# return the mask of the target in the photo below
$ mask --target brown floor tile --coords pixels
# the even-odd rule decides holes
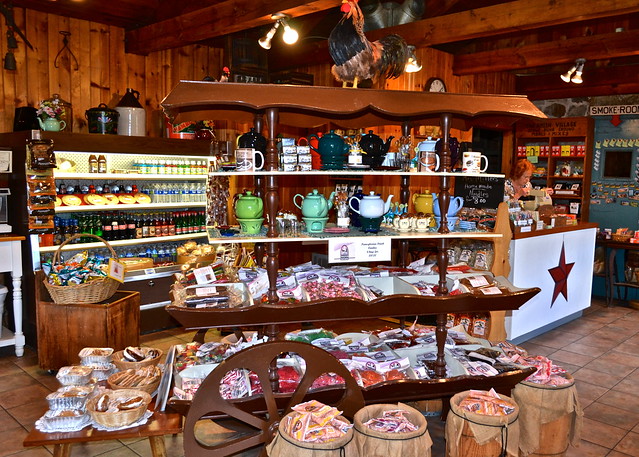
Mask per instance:
[[[609,352],[597,358],[599,359],[597,360],[606,362],[617,363],[635,368],[639,367],[639,356],[634,356],[630,354],[622,353],[615,348]]]
[[[4,409],[0,409],[0,430],[15,428],[21,425],[15,418],[6,411]]]
[[[101,457],[140,457],[137,453],[131,449],[125,446],[107,452],[99,455]],[[170,453],[166,455],[171,455]]]
[[[23,451],[12,454],[11,453],[11,457],[49,457],[53,454],[46,449],[47,448],[41,447],[35,447],[33,448],[26,448]]]
[[[564,350],[588,356],[599,357],[609,350],[604,348],[583,344],[583,339],[567,345],[562,349]]]
[[[598,421],[587,418],[583,418],[583,426],[581,434],[582,440],[584,440],[610,449],[614,448],[628,432],[627,430],[611,426]]]
[[[639,412],[639,398],[635,395],[629,395],[625,392],[613,389],[607,392],[596,401],[598,402],[621,409],[633,412]]]
[[[112,440],[108,441],[101,441],[86,443],[76,443],[71,446],[71,457],[91,457],[105,454],[106,453],[121,449],[129,450],[117,440]]]
[[[631,457],[627,454],[623,453],[613,450],[614,451],[610,451],[606,456],[607,457]]]
[[[624,316],[607,325],[618,327],[622,327],[631,330],[631,336],[637,333],[637,320],[628,317],[628,316]]]
[[[599,402],[595,402],[584,409],[584,417],[599,421],[606,424],[627,430],[633,429],[639,422],[639,412],[632,412],[611,406]]]
[[[21,387],[31,385],[36,385],[39,383],[26,373],[21,370],[19,372],[12,375],[2,376],[0,378],[0,393],[10,391],[17,387]]]
[[[639,344],[639,335],[636,335],[630,338],[625,341],[625,344]]]
[[[639,368],[638,368],[626,377],[616,385],[614,387],[615,390],[629,393],[634,394],[636,393],[639,386]]]
[[[609,449],[589,442],[582,439],[580,445],[576,447],[570,446],[569,447],[566,453],[566,457],[605,457],[609,450]]]
[[[582,368],[571,374],[576,379],[583,380],[587,382],[595,385],[604,387],[611,388],[621,381],[624,377],[623,375],[608,373],[604,373],[585,367],[587,368]]]
[[[560,349],[569,344],[578,340],[584,336],[577,333],[565,332],[557,329],[537,337],[530,340],[533,343],[556,348]]]
[[[557,350],[557,348],[542,345],[534,343],[530,341],[525,342],[519,345],[519,346],[525,349],[529,354],[534,355],[538,355],[546,357]]]
[[[582,367],[587,364],[594,360],[594,356],[585,355],[565,350],[559,350],[553,353],[552,353],[550,357],[556,364],[561,365],[565,363]]]
[[[23,446],[22,443],[28,432],[23,427],[18,427],[16,428],[6,429],[2,431],[2,444],[0,447],[0,456],[7,456],[23,450]]]
[[[182,437],[182,433],[176,436],[165,436],[165,445],[167,453],[167,456],[176,457],[182,457],[184,454]],[[127,446],[138,455],[144,457],[151,457],[151,448],[148,439],[144,439]]]
[[[593,333],[578,340],[578,343],[585,345],[603,349],[607,351],[613,349],[619,345],[620,341],[616,339],[606,338],[599,336],[594,336]]]
[[[589,400],[593,401],[598,399],[602,395],[606,393],[609,389],[608,388],[592,384],[583,380],[576,380],[575,384],[579,399],[582,404],[582,408],[585,408],[584,400]]]
[[[580,334],[585,336],[603,327],[605,324],[600,322],[594,321],[590,321],[582,319],[578,319],[561,326],[558,328],[564,331]]]
[[[614,449],[614,450],[630,455],[634,457],[639,457],[639,433],[629,432]]]
[[[33,402],[21,405],[7,410],[8,413],[24,427],[30,430],[33,428],[35,421],[41,417],[48,408],[48,405],[44,397]]]
[[[612,361],[610,357],[603,356],[596,359],[584,366],[585,368],[596,371],[601,373],[605,373],[617,375],[624,377],[628,375],[634,371],[635,367],[625,365],[622,360],[616,361]]]
[[[20,374],[25,372],[19,367],[12,362],[5,359],[0,359],[0,378],[11,375],[15,375]]]
[[[39,384],[29,385],[25,387],[20,387],[13,390],[4,392],[0,394],[0,404],[3,408],[8,409],[29,403],[45,398],[45,397],[52,391]]]

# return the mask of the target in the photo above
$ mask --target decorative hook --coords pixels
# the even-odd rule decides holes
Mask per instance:
[[[54,60],[54,67],[59,69],[58,60],[65,48],[75,62],[75,66],[74,70],[79,70],[79,64],[77,59],[71,50],[68,45],[69,43],[69,38],[72,34],[68,31],[58,31],[63,37],[62,41],[63,45],[59,52],[57,54]]]

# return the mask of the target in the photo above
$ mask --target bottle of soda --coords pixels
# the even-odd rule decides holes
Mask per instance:
[[[128,214],[127,221],[127,239],[135,239],[136,237],[136,224],[134,219],[133,214]]]
[[[102,220],[103,238],[107,241],[111,241],[113,240],[112,233],[112,229],[111,218],[110,213],[105,213],[105,214]]]
[[[135,239],[139,239],[143,238],[143,223],[141,215],[138,212],[135,217]]]
[[[111,223],[111,240],[115,241],[121,239],[120,230],[120,226],[119,221],[117,215],[115,212],[111,214],[111,219],[110,217]]]
[[[95,214],[92,218],[92,222],[91,223],[93,227],[93,232],[96,236],[103,237],[103,225],[101,220],[99,216]]]
[[[127,239],[127,225],[126,218],[124,213],[120,213],[118,218],[119,230],[119,239],[124,240],[122,239]]]
[[[168,223],[169,235],[171,236],[176,235],[176,228],[175,224],[174,213],[170,212],[168,214]]]

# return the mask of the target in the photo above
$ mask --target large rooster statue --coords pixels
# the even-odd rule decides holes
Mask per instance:
[[[335,63],[332,67],[332,73],[337,80],[342,82],[344,87],[351,82],[355,88],[359,81],[369,79],[375,80],[381,76],[388,78],[397,78],[402,74],[409,54],[407,45],[403,38],[396,34],[388,35],[375,42],[368,41],[363,31],[364,23],[363,13],[358,5],[358,0],[343,0],[341,8],[343,16],[330,34],[328,41],[329,52]]]

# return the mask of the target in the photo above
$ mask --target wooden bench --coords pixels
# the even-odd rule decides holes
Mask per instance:
[[[27,436],[22,444],[26,447],[37,446],[54,446],[54,457],[69,457],[71,452],[71,446],[75,443],[148,437],[153,457],[167,457],[164,439],[164,435],[170,435],[182,432],[182,415],[174,412],[161,412],[155,411],[145,425],[117,431],[101,431],[89,426],[80,431],[74,432],[65,432],[43,433],[34,428]]]

